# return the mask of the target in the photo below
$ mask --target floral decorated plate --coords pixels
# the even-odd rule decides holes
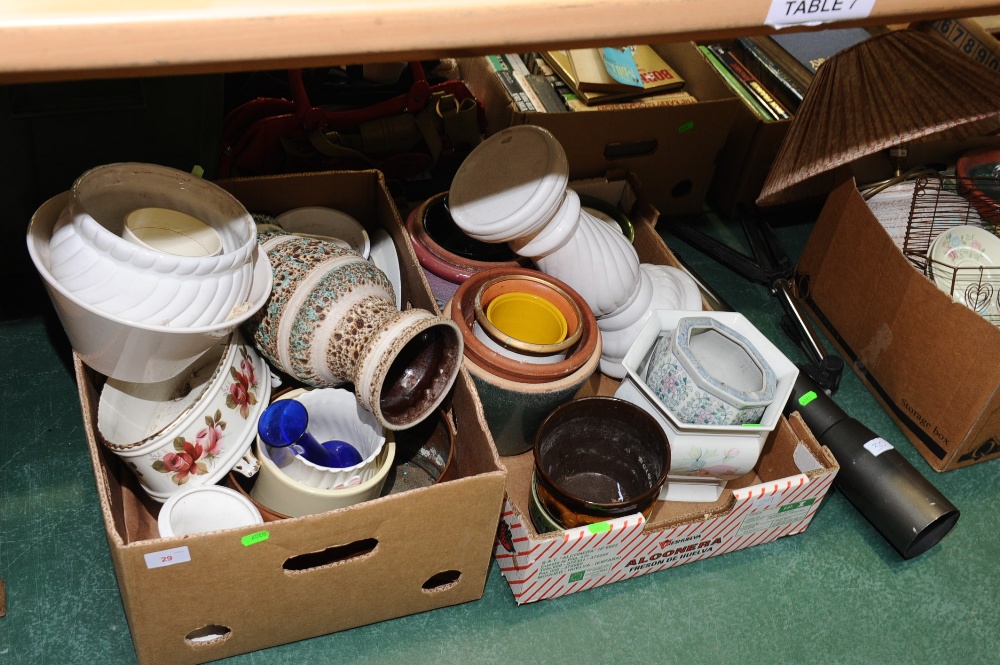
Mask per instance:
[[[1000,293],[1000,238],[980,227],[964,225],[951,228],[937,236],[929,247],[927,269],[934,282],[955,300],[983,315],[992,315],[998,313],[998,297]]]

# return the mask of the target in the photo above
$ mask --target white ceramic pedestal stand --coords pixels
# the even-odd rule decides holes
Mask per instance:
[[[507,242],[517,254],[531,258],[540,270],[565,282],[582,295],[596,316],[602,337],[601,371],[614,378],[624,378],[622,359],[651,312],[658,309],[701,310],[701,298],[695,281],[678,268],[640,263],[634,248],[623,234],[582,209],[577,193],[567,189],[569,171],[566,156],[556,137],[541,127],[526,125],[507,128],[478,145],[460,166],[449,192],[449,205],[454,222],[469,236],[485,242]]]

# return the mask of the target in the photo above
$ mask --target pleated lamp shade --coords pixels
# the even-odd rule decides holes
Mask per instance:
[[[935,37],[915,30],[898,30],[875,36],[832,56],[821,65],[789,127],[788,132],[756,203],[764,207],[794,202],[828,192],[835,183],[831,177],[836,169],[861,158],[926,137],[957,139],[995,132],[1000,126],[1000,75]]]

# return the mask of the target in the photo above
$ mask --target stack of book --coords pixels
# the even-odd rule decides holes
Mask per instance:
[[[487,60],[520,112],[558,112],[624,108],[638,106],[675,105],[697,102],[696,98],[683,90],[684,79],[649,45],[622,48],[557,50],[522,54],[506,54],[487,56]]]
[[[877,26],[868,28],[827,29],[813,32],[783,33],[767,36],[755,36],[740,38],[729,44],[711,44],[698,47],[727,83],[755,112],[764,122],[790,118],[797,110],[817,70],[828,57],[887,29]]]

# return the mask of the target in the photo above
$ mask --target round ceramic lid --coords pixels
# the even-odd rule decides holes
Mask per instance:
[[[160,537],[168,537],[186,535],[263,523],[263,518],[258,510],[249,499],[232,489],[217,485],[203,485],[188,488],[170,496],[161,508],[157,520]]]
[[[568,165],[565,153],[556,138],[544,128],[528,125],[506,128],[480,144],[466,159],[458,170],[449,191],[449,206],[454,222],[466,233],[474,237],[493,236],[499,232],[513,231],[513,238],[526,230],[518,227],[534,224],[537,218],[547,219],[563,199],[568,178]]]

